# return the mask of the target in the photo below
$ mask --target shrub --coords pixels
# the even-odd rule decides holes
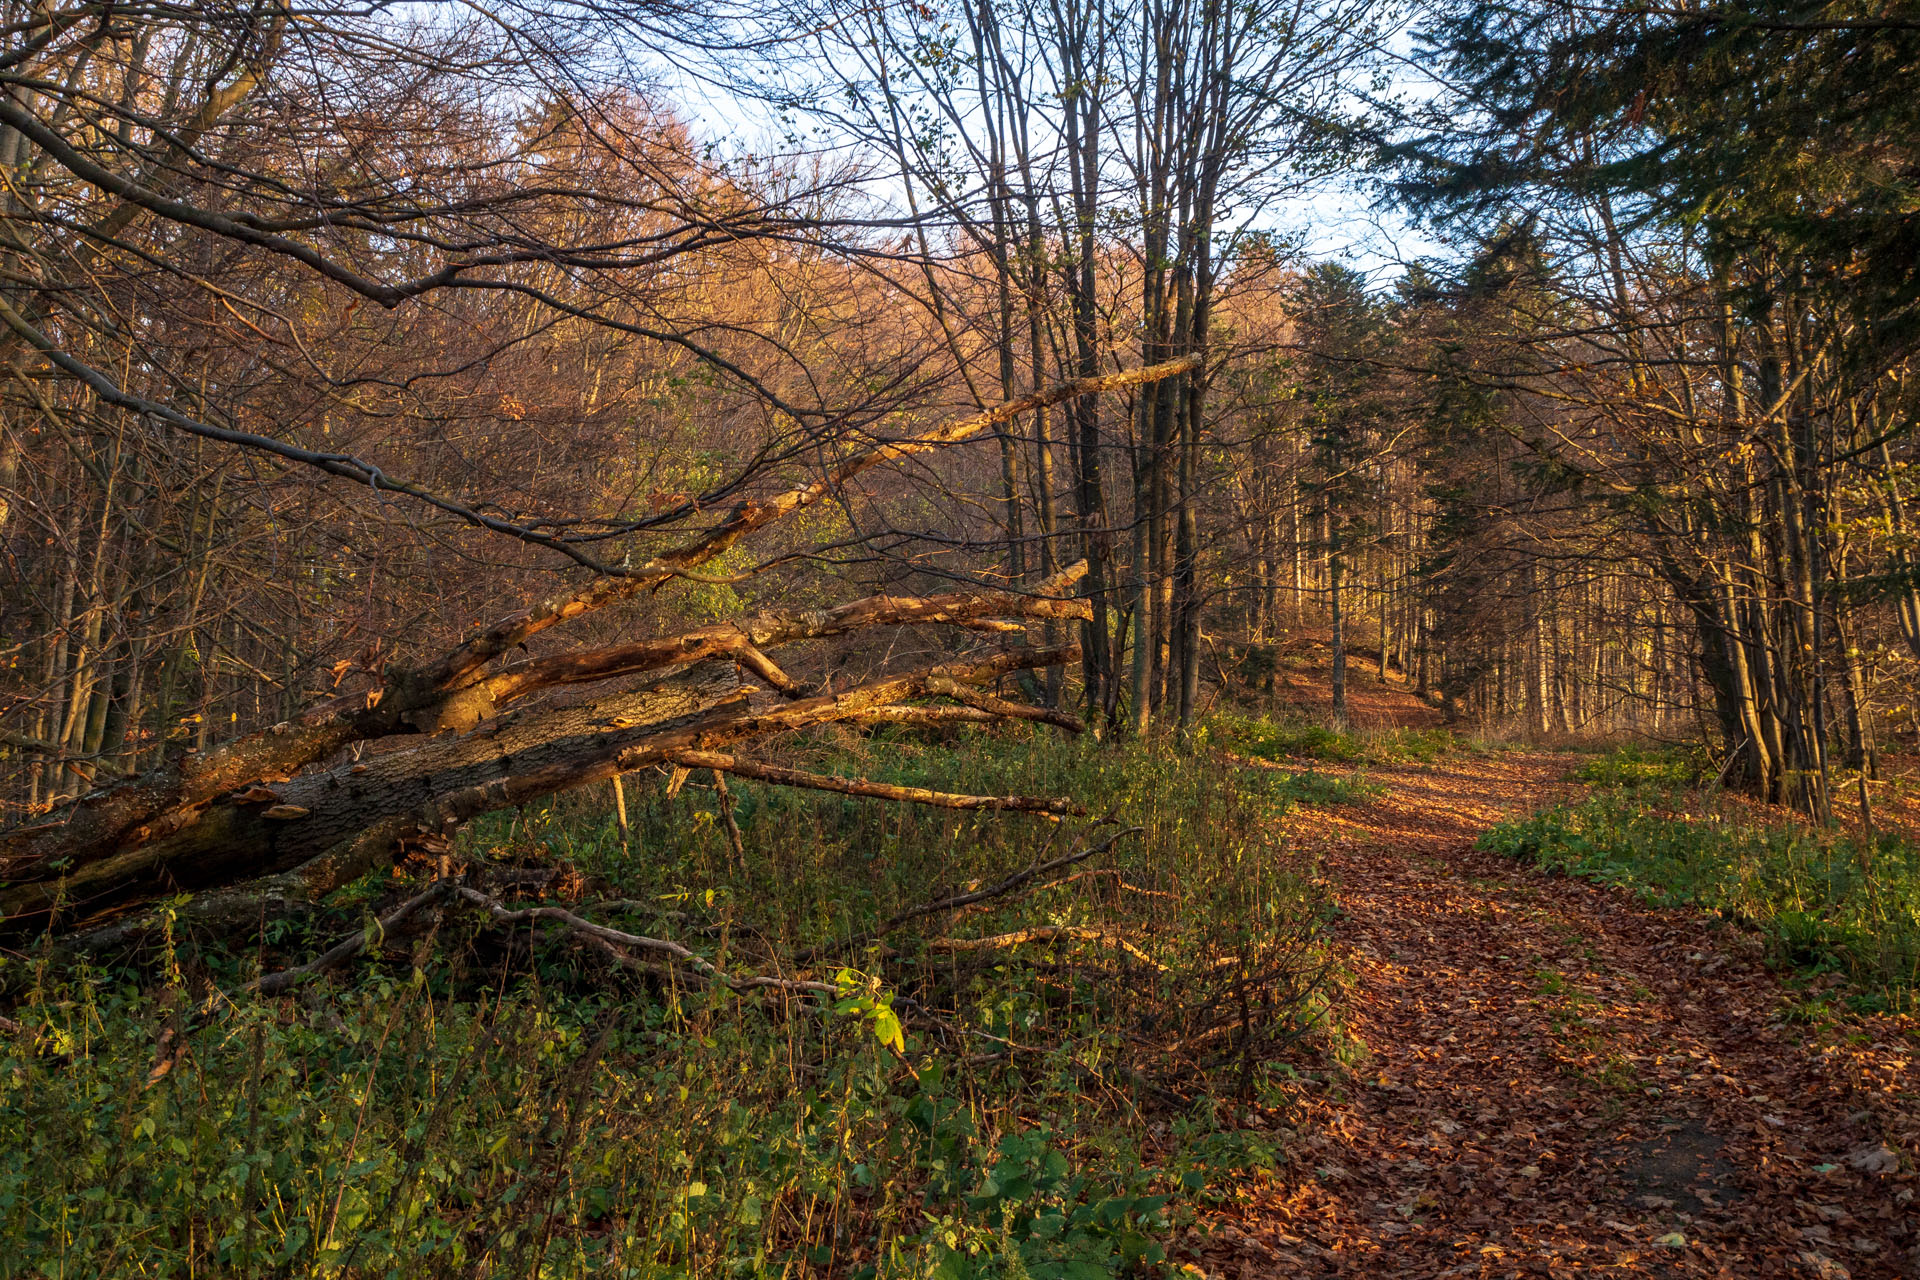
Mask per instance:
[[[637,796],[627,834],[588,796],[479,824],[458,854],[513,868],[617,927],[677,938],[733,972],[791,970],[788,958],[826,947],[812,973],[836,978],[842,997],[822,1003],[748,996],[625,967],[560,935],[501,929],[453,911],[279,1002],[224,999],[255,970],[294,962],[351,930],[371,906],[414,890],[389,879],[356,884],[317,918],[280,923],[256,948],[169,952],[152,967],[67,971],[43,957],[10,973],[27,991],[0,1063],[0,1275],[557,1276],[806,1275],[1095,1277],[1155,1264],[1181,1180],[1179,1150],[1145,1142],[1154,1115],[1198,1142],[1211,1093],[1273,1098],[1286,1088],[1271,1057],[1312,1027],[1322,955],[1313,870],[1281,844],[1273,818],[1319,784],[1152,746],[1120,751],[1043,739],[933,742],[902,732],[873,743],[814,742],[806,765],[952,790],[1065,794],[1142,831],[1049,883],[843,948],[834,944],[958,886],[989,883],[1101,835],[1082,824],[904,807],[731,783],[736,850],[719,793],[692,781],[676,798]],[[941,951],[943,938],[989,939],[1032,925],[1079,928],[1082,940]]]

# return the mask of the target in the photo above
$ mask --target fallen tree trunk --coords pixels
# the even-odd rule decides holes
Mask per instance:
[[[466,732],[509,711],[515,702],[560,687],[629,677],[721,657],[742,665],[783,693],[805,693],[774,666],[763,650],[886,625],[940,624],[1017,631],[1021,620],[1080,617],[1086,602],[1057,597],[1085,572],[1083,563],[1063,571],[1032,595],[979,591],[928,597],[875,596],[823,611],[771,612],[633,644],[550,655],[510,665],[403,716],[380,688],[356,696],[358,711],[341,711],[339,701],[325,704],[303,719],[237,744],[182,756],[137,779],[84,797],[54,820],[16,829],[0,838],[0,880],[34,879],[36,869],[59,860],[77,866],[167,841],[202,822],[207,806],[223,794],[254,784],[273,786],[355,743],[409,734]]]
[[[328,891],[368,871],[409,835],[439,835],[477,815],[686,756],[713,757],[712,747],[828,723],[892,719],[901,701],[943,689],[987,683],[1013,671],[1072,661],[1077,647],[1006,652],[880,679],[849,691],[806,698],[745,686],[731,662],[710,660],[641,688],[610,693],[561,708],[503,716],[468,733],[219,797],[167,836],[105,857],[49,867],[46,874],[0,888],[0,907],[8,932],[85,928],[118,911],[163,894],[200,891],[278,875],[282,895],[309,896]],[[889,798],[915,800],[911,788]]]
[[[881,626],[933,624],[1014,633],[1026,622],[1090,618],[1089,602],[1068,595],[1086,568],[1077,564],[1029,593],[979,590],[924,597],[880,595],[823,610],[772,611],[671,636],[499,662],[543,632],[651,591],[706,564],[748,536],[825,499],[874,466],[978,437],[1020,413],[1105,390],[1151,383],[1189,371],[1199,357],[1058,384],[898,440],[879,442],[839,462],[822,477],[739,505],[703,532],[631,569],[624,568],[477,630],[433,662],[405,671],[362,669],[363,688],[312,707],[297,718],[210,750],[174,754],[156,769],[72,799],[46,819],[0,833],[0,935],[84,928],[161,894],[223,890],[240,882],[267,883],[274,893],[311,898],[364,873],[410,836],[437,836],[473,816],[697,751],[836,720],[936,723],[1023,718],[1079,729],[1073,716],[992,696],[978,688],[1012,671],[1073,661],[1078,648],[1010,652],[878,679],[848,692],[815,697],[774,662],[768,650]],[[637,678],[648,683],[560,708],[527,707],[534,695],[570,686]],[[410,735],[419,745],[343,762],[345,750]],[[958,706],[912,706],[919,698],[943,698]],[[751,690],[739,680],[743,669],[768,687]],[[661,519],[698,518],[694,509]]]
[[[594,679],[697,660],[697,640],[676,656],[671,641],[644,642],[649,651],[625,662],[603,651],[593,671],[566,672],[568,657],[532,660],[553,663],[549,680],[527,679],[521,663],[489,674],[486,666],[546,631],[640,596],[701,567],[746,538],[829,497],[852,479],[882,464],[973,439],[1021,413],[1097,392],[1151,383],[1190,371],[1199,358],[1190,358],[1062,383],[948,422],[906,439],[879,442],[839,463],[827,475],[764,499],[745,500],[712,527],[643,564],[522,609],[474,632],[436,661],[410,670],[383,672],[372,688],[319,704],[290,721],[206,751],[181,754],[143,776],[78,797],[52,820],[0,833],[0,882],[32,874],[35,867],[61,858],[88,860],[171,835],[198,820],[198,809],[219,795],[257,781],[285,779],[355,743],[408,733],[457,730],[477,723],[497,711],[504,700],[572,679]],[[738,644],[757,648],[748,626],[734,625]],[[949,599],[961,613],[960,599],[1010,593],[962,593]],[[880,625],[880,619],[847,619],[845,627]],[[736,640],[707,637],[721,647]],[[901,620],[962,621],[960,617]]]
[[[733,664],[714,662],[646,688],[615,693],[562,709],[501,720],[480,731],[240,790],[198,806],[193,819],[165,836],[101,858],[71,860],[53,877],[13,883],[0,890],[0,909],[12,930],[41,926],[56,909],[64,922],[81,927],[118,907],[163,893],[190,892],[291,870],[349,845],[364,832],[440,831],[447,821],[437,808],[449,795],[502,782],[518,772],[560,765],[668,728],[744,693]],[[352,878],[366,868],[343,865],[326,879]]]

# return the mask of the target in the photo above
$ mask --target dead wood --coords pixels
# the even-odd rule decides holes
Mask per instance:
[[[966,724],[996,724],[1001,718],[969,706],[936,705],[920,706],[903,705],[873,709],[866,718],[869,723],[895,723],[930,727]]]
[[[386,915],[373,922],[371,928],[365,928],[344,939],[309,963],[262,976],[247,984],[244,990],[261,995],[277,995],[312,977],[337,967],[383,939],[423,908],[448,896],[456,886],[452,880],[440,880],[398,905]]]
[[[991,717],[1028,720],[1050,724],[1076,734],[1084,732],[1085,725],[1079,718],[1058,709],[1030,704],[1012,702],[953,682],[942,682],[930,690],[950,697]]]
[[[795,958],[797,963],[803,963],[823,955],[841,953],[879,938],[916,919],[958,910],[1006,895],[1036,880],[1105,853],[1124,837],[1141,833],[1145,828],[1130,826],[1113,832],[1100,842],[1047,861],[1035,864],[986,887],[967,890],[899,912],[875,927],[799,953]]]
[[[1022,620],[1082,619],[1090,613],[1085,600],[1061,597],[1084,577],[1087,566],[1083,560],[1038,586],[1034,593],[971,591],[924,597],[872,596],[826,610],[764,612],[742,620],[715,624],[678,635],[518,662],[469,687],[478,697],[474,710],[495,708],[533,692],[562,685],[597,681],[723,656],[732,657],[761,675],[761,664],[772,665],[763,651],[797,642],[827,638],[885,625],[942,624],[998,631],[1018,631]],[[764,680],[772,687],[792,692],[797,686],[778,669]]]
[[[1089,618],[1088,602],[1067,596],[1087,566],[1064,569],[1031,593],[975,590],[924,597],[873,596],[825,610],[773,611],[668,637],[527,658],[487,671],[488,664],[545,630],[628,599],[712,560],[742,538],[815,504],[876,465],[976,437],[1023,412],[1095,392],[1151,382],[1190,370],[1193,358],[1056,385],[900,440],[881,442],[841,462],[825,475],[767,499],[744,501],[717,524],[646,564],[520,611],[468,637],[437,662],[414,671],[377,674],[374,687],[314,706],[297,719],[208,751],[177,754],[155,770],[81,797],[52,818],[0,834],[0,933],[90,929],[156,895],[186,892],[221,896],[238,884],[271,879],[273,893],[312,897],[365,872],[408,835],[434,838],[478,814],[734,742],[831,722],[1023,718],[1078,731],[1080,722],[1063,713],[998,698],[978,688],[1008,673],[1075,660],[1078,647],[1027,650],[875,679],[852,691],[814,695],[772,661],[768,649],[880,626],[937,624],[999,631],[1018,630],[1024,622]],[[1016,797],[957,797],[866,783],[810,780],[806,784],[893,799],[1063,814],[1071,807]],[[532,694],[565,686],[647,677],[659,673],[653,684],[598,695],[570,706],[522,709]],[[412,734],[428,737],[421,745],[325,768],[348,745]],[[927,696],[955,700],[966,715],[942,715],[910,704]],[[259,907],[259,896],[244,892],[219,908],[234,916]],[[742,668],[767,684],[770,694],[741,685]]]
[[[843,794],[961,810],[1012,810],[1032,813],[1055,820],[1061,817],[1084,814],[1084,807],[1064,798],[1012,795],[996,796],[953,793],[928,789],[816,774],[721,753],[690,751],[677,754],[674,761],[683,767],[711,769],[718,774],[728,773],[778,785],[828,791]]]
[[[733,742],[836,722],[861,722],[871,710],[930,694],[933,686],[986,684],[1012,671],[1073,660],[1076,646],[1001,652],[888,677],[839,693],[799,698],[743,686],[732,662],[712,660],[662,678],[649,686],[609,693],[565,707],[506,714],[466,734],[431,739],[417,746],[223,796],[197,808],[194,819],[166,837],[101,857],[41,868],[0,889],[0,908],[9,929],[82,929],[161,893],[217,890],[269,876],[274,894],[310,898],[366,872],[409,833],[439,834],[475,816]],[[258,918],[259,897],[242,889],[233,904],[202,920]]]
[[[663,954],[687,976],[702,984],[715,983],[739,992],[770,990],[813,996],[838,994],[834,984],[766,975],[738,977],[726,973],[701,956],[675,941],[628,933],[600,925],[563,908],[548,906],[514,909],[464,885],[455,890],[458,897],[484,910],[498,924],[512,924],[544,922],[557,924],[619,958],[647,968],[630,954],[637,949]]]
[[[746,536],[813,505],[842,489],[849,481],[878,466],[971,439],[1026,413],[1083,396],[1150,383],[1193,371],[1202,361],[1196,354],[1160,364],[1063,382],[945,423],[919,435],[878,444],[843,461],[827,475],[768,499],[743,501],[717,525],[695,539],[615,579],[601,579],[581,590],[554,598],[506,618],[467,639],[422,675],[432,688],[452,688],[493,659],[552,626],[640,594],[711,561]]]
[[[730,633],[641,643],[641,652],[609,651],[527,660],[535,665],[486,673],[487,665],[547,630],[638,596],[707,563],[747,537],[817,503],[876,466],[975,438],[1025,412],[1090,394],[1149,383],[1191,371],[1199,357],[1060,383],[902,439],[878,443],[838,463],[827,474],[770,497],[743,501],[715,525],[645,563],[517,611],[468,636],[439,659],[415,670],[386,672],[375,687],[314,706],[297,718],[212,749],[178,755],[146,774],[81,796],[53,818],[0,834],[0,879],[36,879],[53,863],[96,864],[198,829],[219,796],[253,784],[286,779],[329,758],[349,744],[409,733],[464,732],[496,715],[503,701],[539,688],[655,669],[767,647],[748,626],[730,626]],[[966,604],[984,593],[961,593],[943,605],[903,609],[889,596],[821,615],[786,615],[792,639],[807,638],[889,621],[960,623],[992,620],[995,608],[1027,609],[1032,617],[1083,617],[1084,600],[1010,606],[1002,601],[1040,599],[1002,592],[994,603]],[[745,661],[779,684],[778,670],[748,655]],[[48,909],[45,902],[24,908],[30,914]],[[0,899],[7,918],[19,913]]]
[[[959,953],[1010,948],[1036,942],[1077,941],[1095,943],[1119,950],[1141,963],[1156,970],[1165,970],[1165,966],[1153,960],[1117,930],[1096,927],[1047,925],[1028,927],[982,938],[943,938],[930,940],[927,945],[931,951]]]

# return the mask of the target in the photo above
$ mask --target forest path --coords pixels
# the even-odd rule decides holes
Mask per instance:
[[[1295,835],[1319,850],[1343,915],[1333,934],[1349,979],[1340,999],[1347,1062],[1290,1117],[1285,1167],[1246,1186],[1237,1207],[1214,1213],[1184,1253],[1210,1275],[1232,1277],[1589,1275],[1920,1277],[1916,1040],[1911,1019],[1852,1019],[1820,1026],[1786,1018],[1795,1003],[1746,937],[1690,911],[1652,909],[1620,892],[1549,875],[1472,847],[1486,826],[1572,793],[1564,778],[1578,758],[1539,752],[1452,755],[1435,764],[1367,770],[1387,791],[1368,805],[1300,811]]]

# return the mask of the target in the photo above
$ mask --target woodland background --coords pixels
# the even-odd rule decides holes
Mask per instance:
[[[234,1271],[933,1266],[1011,1255],[1146,1265],[1161,1176],[1011,1119],[1083,1099],[1253,1096],[1329,1006],[1313,874],[1267,820],[1299,804],[1364,798],[1366,783],[1298,770],[1250,775],[1233,762],[1427,758],[1444,742],[1504,741],[1692,751],[1688,778],[1804,817],[1852,825],[1851,874],[1901,883],[1899,754],[1919,733],[1920,579],[1914,573],[1919,26],[1903,5],[1809,1],[1672,8],[1377,0],[1049,0],[1041,5],[0,3],[0,922],[22,1011],[123,992],[56,1051],[104,1082],[36,1087],[90,1134],[129,1080],[145,1096],[215,1035],[196,1065],[227,1092],[176,1152],[266,1151],[258,1127],[277,1114],[314,1141],[312,1045],[284,1039],[346,1026],[377,1077],[397,1036],[390,1091],[367,1084],[344,1145],[224,1165],[227,1223],[98,1214],[202,1174],[41,1153],[70,1172],[71,1212],[24,1159],[19,1195],[42,1208],[7,1221],[23,1253]],[[486,1150],[493,1120],[450,1115],[439,1073],[494,1073],[501,1096],[573,1097],[595,1062],[737,1079],[659,1131],[689,1143],[674,1167],[593,1182],[600,1202],[556,1171],[628,1140],[569,1121],[565,1157],[522,1179],[566,1213],[510,1213],[484,1231],[431,1190],[430,1148]],[[830,1088],[843,1153],[854,1097],[882,1147],[908,1122],[954,1149],[917,1173],[825,1158]],[[1305,249],[1341,206],[1419,229],[1433,253],[1395,263]],[[1118,897],[1005,922],[983,940],[943,934],[974,892],[1001,905],[1100,872]],[[1106,955],[1021,1014],[989,961],[1031,943]],[[325,987],[358,1013],[273,1011],[367,952],[399,985]],[[760,1190],[727,1190],[703,1168],[738,1171],[774,1151],[747,1138],[776,1113],[798,1143]],[[871,1082],[904,1062],[909,1032],[946,1047],[894,1116]],[[1058,1069],[996,1075],[1049,1035],[1097,1048]],[[376,1092],[389,1110],[385,1174],[354,1163]],[[1426,704],[1372,738],[1366,690],[1388,686]],[[637,987],[640,1023],[608,1023],[608,968]],[[921,1197],[923,1224],[847,1190],[865,1168],[870,1195]],[[254,1233],[268,1180],[289,1191],[277,1227]],[[416,1024],[405,1002],[441,1000],[445,1026]]]

